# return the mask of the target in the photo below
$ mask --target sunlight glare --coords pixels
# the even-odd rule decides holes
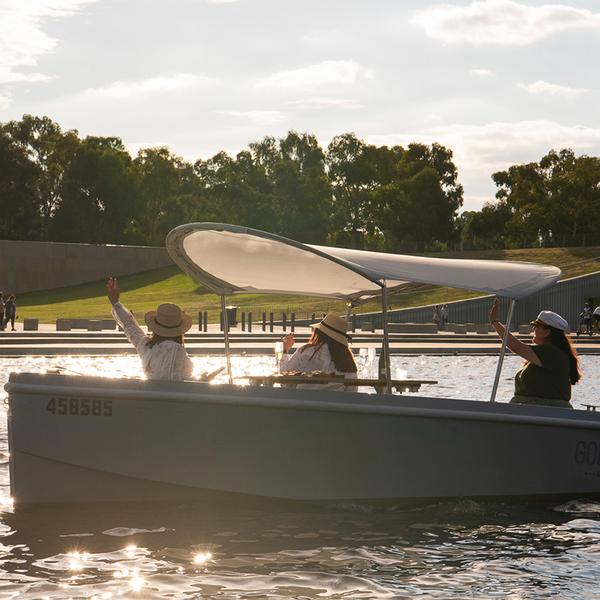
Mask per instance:
[[[200,565],[204,564],[210,560],[212,559],[212,554],[209,552],[200,552],[195,555],[193,560],[194,564]]]
[[[136,576],[132,577],[129,583],[131,590],[135,592],[139,592],[144,587],[145,583],[144,579],[138,575],[139,576]]]

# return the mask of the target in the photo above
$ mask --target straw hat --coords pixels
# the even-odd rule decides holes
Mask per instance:
[[[345,319],[334,314],[327,314],[320,323],[311,326],[316,329],[318,329],[337,342],[346,346],[348,346],[349,337],[347,334],[347,323]]]
[[[192,318],[184,313],[179,306],[170,303],[166,303],[158,306],[157,310],[146,312],[144,319],[149,331],[164,337],[176,337],[182,335],[192,327]]]

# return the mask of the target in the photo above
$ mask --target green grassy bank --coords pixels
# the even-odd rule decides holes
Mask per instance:
[[[200,311],[207,311],[212,322],[216,321],[220,309],[218,297],[200,287],[190,278],[174,266],[119,278],[123,302],[139,316],[162,302],[175,302],[194,316]],[[105,281],[101,281],[69,287],[23,294],[18,299],[18,318],[36,317],[43,323],[54,323],[57,318],[109,318],[110,306],[105,296]],[[563,270],[563,278],[576,276],[600,270],[600,247],[582,248],[548,248],[442,254],[434,255],[444,257],[494,259],[534,262],[556,265]],[[320,298],[251,294],[245,294],[229,298],[229,302],[254,313],[256,320],[262,311],[295,312],[298,319],[314,313],[319,314],[330,311],[345,312],[343,303]],[[391,298],[391,308],[402,308],[434,303],[441,303],[482,295],[476,292],[432,286],[416,285]],[[379,309],[379,302],[371,302],[360,308],[360,313]]]

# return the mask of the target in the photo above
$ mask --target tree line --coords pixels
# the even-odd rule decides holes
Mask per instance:
[[[487,249],[525,247],[559,247],[600,245],[600,221],[595,218],[596,207],[600,209],[600,158],[582,155],[577,157],[570,148],[557,151],[552,150],[538,162],[510,166],[507,170],[494,173],[492,177],[497,187],[496,201],[486,203],[480,211],[463,212],[458,219],[458,228],[461,233],[462,248]]]
[[[600,241],[600,227],[596,227],[590,213],[599,199],[600,164],[597,158],[575,156],[572,151],[551,152],[538,163],[514,166],[492,176],[498,188],[497,201],[486,204],[481,211],[458,214],[464,198],[451,150],[437,143],[387,147],[368,144],[350,132],[334,137],[326,149],[321,147],[313,134],[291,131],[283,138],[266,137],[253,143],[233,157],[224,152],[192,163],[177,156],[165,147],[144,148],[133,158],[118,137],[80,136],[76,130],[63,131],[51,118],[26,115],[20,120],[0,124],[0,239],[129,244],[162,245],[167,231],[182,223],[198,221],[226,222],[269,231],[303,242],[397,252],[541,245],[586,245]]]
[[[253,143],[233,157],[221,151],[210,159],[187,162],[163,147],[141,149],[133,159],[119,138],[90,136],[81,138],[75,130],[64,131],[49,118],[26,115],[21,120],[0,123],[0,239],[44,240],[74,242],[162,245],[168,231],[179,224],[197,221],[227,222],[265,230],[308,243],[334,244],[391,250],[420,250],[452,241],[454,222],[463,198],[451,152],[439,144],[381,147],[367,144],[350,133],[335,137],[326,149],[321,148],[314,135],[292,131],[280,139],[268,137]]]

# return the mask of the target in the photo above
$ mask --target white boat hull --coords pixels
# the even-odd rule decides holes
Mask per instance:
[[[379,396],[318,390],[224,386],[195,383],[174,383],[33,374],[13,374],[5,388],[9,391],[9,440],[12,495],[17,503],[84,502],[133,500],[149,502],[216,492],[291,500],[334,501],[380,501],[440,497],[479,496],[580,496],[600,493],[600,415],[583,411],[404,396]]]

